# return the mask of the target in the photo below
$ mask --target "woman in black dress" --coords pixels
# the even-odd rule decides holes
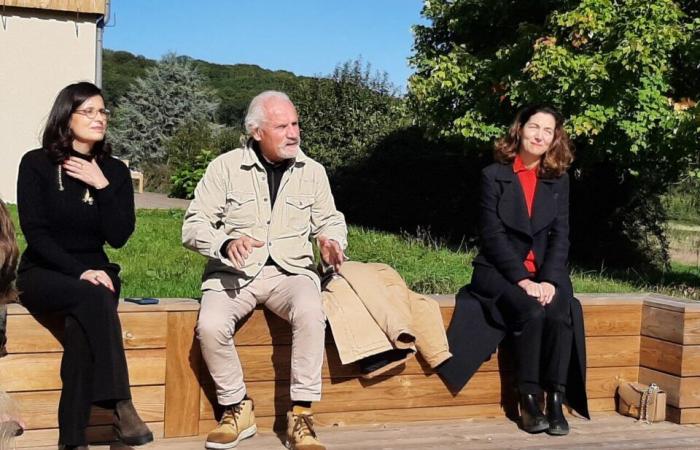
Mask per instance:
[[[120,290],[119,266],[109,262],[103,248],[105,242],[116,248],[123,246],[134,230],[135,222],[133,191],[129,170],[123,163],[111,156],[111,148],[104,138],[109,117],[100,89],[90,83],[82,82],[67,86],[57,96],[46,124],[41,148],[28,152],[20,163],[17,194],[20,225],[28,244],[20,262],[17,281],[21,303],[34,315],[57,314],[65,315],[64,352],[61,367],[62,390],[59,407],[59,445],[64,449],[88,448],[85,432],[92,404],[114,409],[113,427],[118,438],[128,445],[139,445],[152,441],[152,434],[139,417],[131,401],[128,373],[117,309]]]

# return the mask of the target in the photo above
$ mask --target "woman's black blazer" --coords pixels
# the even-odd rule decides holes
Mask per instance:
[[[474,266],[471,288],[487,299],[495,301],[500,295],[506,282],[513,284],[530,276],[523,263],[529,251],[533,249],[538,270],[537,280],[550,282],[562,293],[573,295],[568,272],[569,230],[569,179],[566,173],[558,178],[538,180],[532,210],[532,217],[528,216],[523,190],[512,165],[493,163],[482,171],[479,230],[480,240],[480,252],[473,262]]]

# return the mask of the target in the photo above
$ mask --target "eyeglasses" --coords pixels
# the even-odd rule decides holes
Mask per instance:
[[[107,119],[109,119],[111,115],[111,111],[107,109],[102,109],[86,108],[88,109],[77,110],[73,111],[73,113],[82,115],[90,119],[95,119],[98,113],[105,117]]]

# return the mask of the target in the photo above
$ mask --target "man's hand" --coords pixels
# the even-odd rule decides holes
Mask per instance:
[[[342,248],[338,242],[332,239],[330,239],[324,236],[318,236],[317,241],[321,257],[325,263],[333,267],[333,268],[336,273],[340,273],[340,267],[346,258]]]
[[[227,256],[237,269],[241,269],[245,265],[245,261],[252,252],[254,248],[264,247],[265,243],[247,236],[243,236],[229,242],[226,248],[226,252]]]

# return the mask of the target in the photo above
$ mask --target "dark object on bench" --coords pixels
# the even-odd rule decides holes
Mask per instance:
[[[363,378],[370,379],[375,377],[405,363],[409,356],[410,356],[415,352],[411,349],[393,349],[369,356],[358,361],[361,373]]]
[[[134,303],[140,305],[150,305],[157,304],[159,303],[159,299],[150,297],[145,297],[143,298],[125,298],[124,300],[128,302]]]

